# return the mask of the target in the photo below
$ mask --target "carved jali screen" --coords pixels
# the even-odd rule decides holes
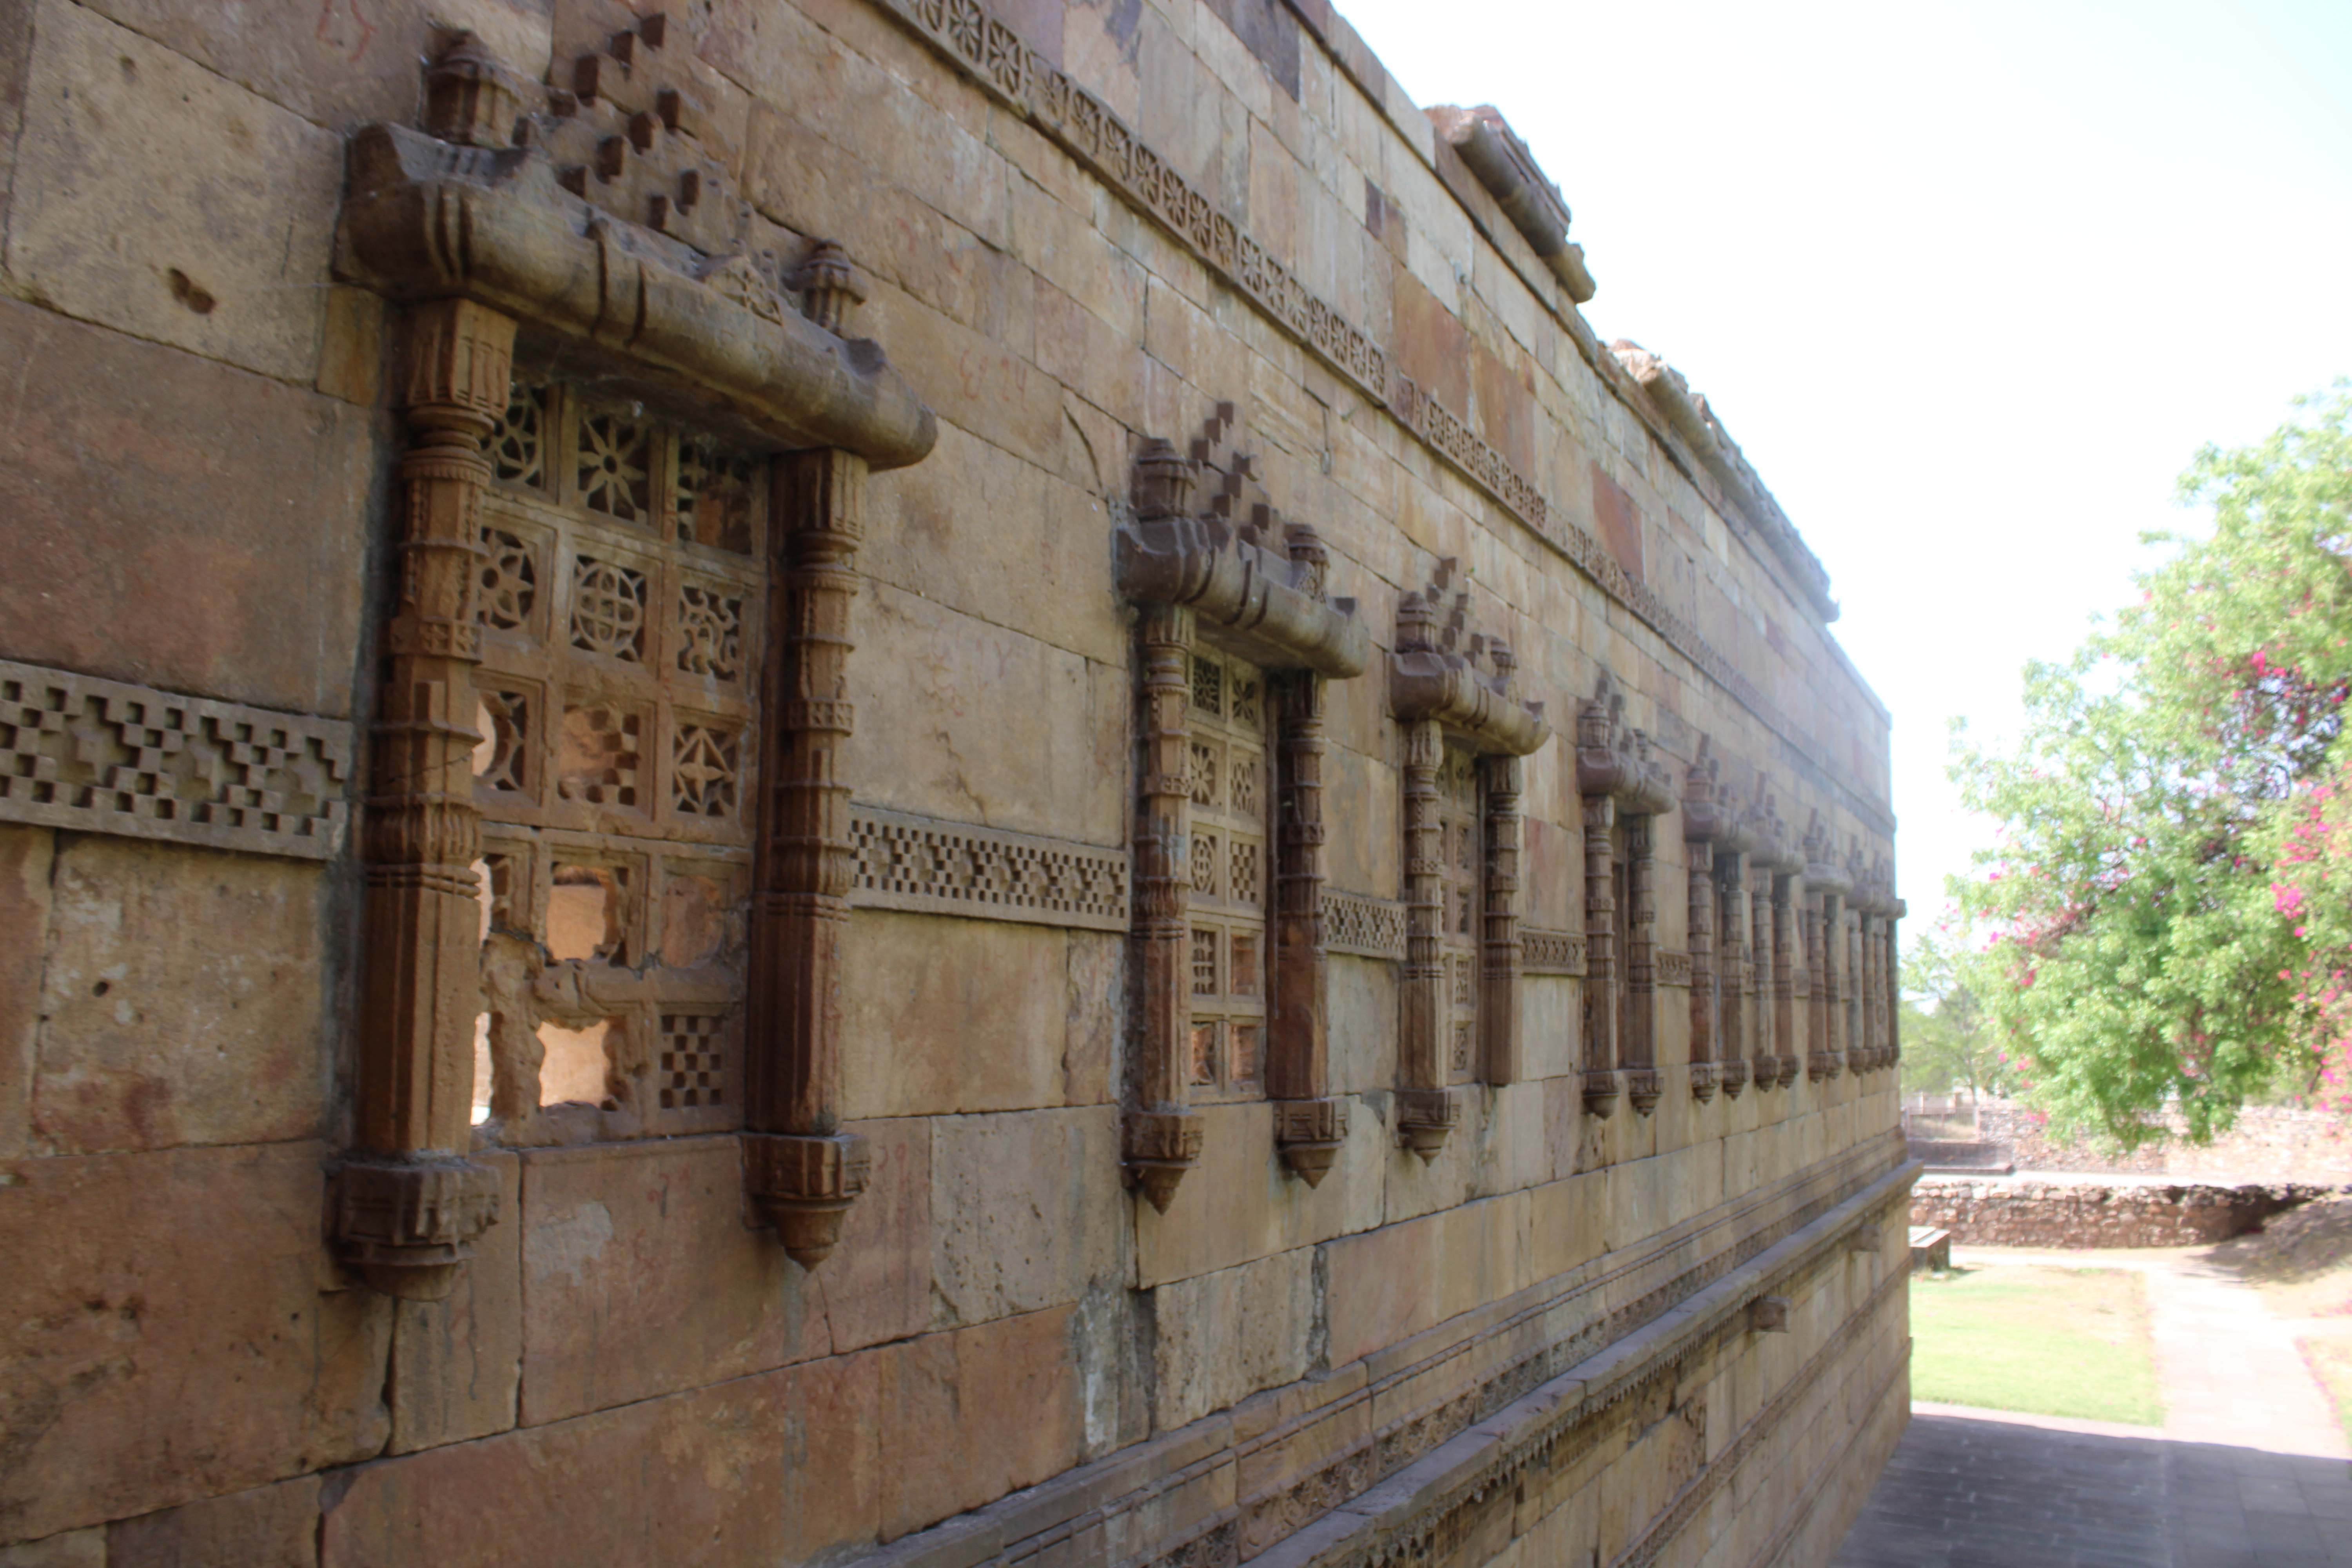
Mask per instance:
[[[1272,871],[1266,829],[1270,802],[1267,741],[1270,710],[1265,677],[1250,665],[1198,648],[1192,657],[1190,716],[1191,855],[1192,1082],[1202,1089],[1255,1093],[1263,1080],[1268,975],[1267,907]]]
[[[1476,1005],[1479,989],[1483,903],[1478,760],[1461,744],[1448,741],[1437,777],[1443,900],[1440,950],[1444,978],[1440,1039],[1445,1052],[1448,1082],[1468,1082],[1477,1078],[1478,1047]]]
[[[486,1008],[475,1113],[508,1140],[688,1131],[740,1124],[739,1011],[751,861],[754,702],[761,647],[766,500],[762,468],[626,405],[604,405],[565,386],[517,381],[507,415],[489,443],[496,479],[483,516],[480,608],[486,650],[477,679],[476,796],[485,816]],[[564,1107],[560,1131],[534,1114],[536,1104]],[[535,1086],[528,1058],[544,1050]]]

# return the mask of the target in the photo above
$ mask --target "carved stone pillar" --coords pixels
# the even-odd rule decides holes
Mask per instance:
[[[849,829],[850,788],[839,764],[855,717],[845,694],[856,580],[852,563],[863,534],[864,458],[839,449],[818,449],[779,458],[772,468],[771,617],[780,646],[764,680],[766,725],[747,1011],[745,1154],[747,1188],[794,1260],[814,1268],[836,1245],[845,1211],[866,1187],[870,1162],[864,1139],[840,1131],[841,942],[847,925],[855,853]]]
[[[1486,787],[1486,855],[1483,921],[1485,943],[1479,1018],[1487,1082],[1496,1084],[1516,1083],[1524,1074],[1517,1002],[1521,963],[1518,905],[1523,761],[1515,755],[1496,755],[1484,759]],[[1507,656],[1497,655],[1498,666]]]
[[[1850,972],[1854,980],[1853,1010],[1854,1029],[1848,1050],[1848,1067],[1858,1075],[1874,1067],[1878,1029],[1875,942],[1872,915],[1867,910],[1856,910],[1850,930]]]
[[[1886,1064],[1890,1067],[1898,1066],[1901,1058],[1900,1020],[1901,981],[1898,923],[1907,912],[1907,902],[1898,898],[1891,900],[1884,934],[1885,1000],[1887,1015],[1885,1042]]]
[[[1801,878],[1782,873],[1772,878],[1771,917],[1773,931],[1772,978],[1774,1017],[1773,1029],[1777,1083],[1781,1089],[1791,1086],[1801,1068],[1801,1058],[1798,1056],[1795,1020],[1794,952],[1796,938],[1796,911],[1794,904]]]
[[[1433,1158],[1461,1118],[1461,1105],[1445,1082],[1444,1047],[1439,1026],[1445,972],[1440,950],[1440,932],[1444,915],[1442,850],[1436,776],[1443,755],[1443,728],[1433,719],[1401,726],[1404,746],[1403,784],[1407,952],[1401,987],[1399,1125],[1401,1140],[1426,1161]]]
[[[476,614],[483,496],[493,476],[481,445],[507,404],[515,321],[464,300],[440,300],[409,311],[398,395],[415,444],[401,461],[402,506],[397,600],[386,634],[385,674],[373,736],[374,789],[367,803],[363,837],[365,962],[361,1018],[358,1139],[364,1154],[339,1173],[333,1229],[343,1258],[377,1289],[407,1300],[440,1300],[450,1291],[477,1237],[499,1217],[499,1188],[495,1173],[463,1159],[469,1145],[482,916],[476,874],[480,826],[473,795],[473,670],[481,658]]]
[[[1655,837],[1653,816],[1634,813],[1626,818],[1624,829],[1629,871],[1630,909],[1626,961],[1628,1016],[1622,1021],[1622,1061],[1628,1099],[1637,1114],[1649,1115],[1663,1094],[1663,1086],[1655,1066],[1656,978]]]
[[[1687,860],[1688,938],[1692,968],[1689,997],[1690,1089],[1700,1102],[1711,1100],[1719,1084],[1734,1098],[1745,1085],[1748,1068],[1740,1056],[1736,969],[1742,950],[1727,911],[1718,958],[1717,916],[1723,868],[1727,864],[1736,886],[1739,856],[1752,840],[1721,800],[1718,766],[1707,738],[1701,737],[1699,754],[1686,773],[1682,817]]]
[[[1806,901],[1806,942],[1811,981],[1808,1012],[1810,1044],[1806,1073],[1814,1081],[1835,1080],[1844,1068],[1841,975],[1844,956],[1844,897],[1852,889],[1851,878],[1834,862],[1824,828],[1817,816],[1804,840]]]
[[[1325,881],[1322,761],[1324,754],[1325,677],[1305,669],[1279,680],[1279,838],[1273,988],[1273,1048],[1267,1066],[1267,1090],[1276,1102],[1276,1139],[1285,1164],[1313,1186],[1319,1184],[1347,1137],[1348,1101],[1330,1096],[1326,997],[1328,962],[1320,906]]]
[[[1198,1162],[1203,1135],[1199,1118],[1187,1109],[1190,967],[1187,954],[1189,893],[1189,663],[1193,637],[1193,613],[1183,605],[1156,605],[1144,606],[1138,631],[1142,670],[1140,770],[1133,939],[1139,980],[1137,1043],[1139,1104],[1125,1116],[1125,1163],[1156,1210],[1164,1213],[1185,1173]]]
[[[1613,800],[1606,795],[1583,796],[1585,868],[1586,972],[1583,986],[1583,1097],[1587,1113],[1604,1119],[1612,1113],[1622,1089],[1615,1068],[1617,1029],[1616,1005],[1615,905],[1613,887]]]
[[[1716,943],[1718,957],[1717,1075],[1726,1097],[1736,1100],[1743,1092],[1751,1074],[1749,1033],[1755,1014],[1748,1004],[1752,980],[1748,928],[1750,910],[1744,884],[1746,852],[1719,846],[1714,858],[1717,919]]]
[[[1541,705],[1522,701],[1514,687],[1517,660],[1503,641],[1471,633],[1471,595],[1454,586],[1454,561],[1443,559],[1425,592],[1407,592],[1399,602],[1396,647],[1391,658],[1391,709],[1402,736],[1407,957],[1402,980],[1397,1124],[1400,1141],[1426,1160],[1433,1159],[1462,1116],[1461,1076],[1505,1082],[1520,1072],[1517,1003],[1520,758],[1538,749],[1550,736]],[[1449,739],[1474,757],[1480,817],[1454,832],[1485,840],[1477,868],[1477,887],[1460,914],[1476,914],[1475,984],[1464,994],[1447,984],[1447,835],[1438,784]]]

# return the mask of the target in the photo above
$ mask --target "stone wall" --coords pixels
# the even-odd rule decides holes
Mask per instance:
[[[2162,1119],[2168,1136],[2125,1155],[2086,1138],[2062,1139],[2050,1136],[2042,1114],[2008,1102],[1990,1102],[1979,1110],[1983,1141],[2005,1148],[2019,1169],[2094,1173],[2195,1175],[2252,1181],[2329,1178],[2352,1181],[2352,1132],[2340,1116],[2322,1111],[2256,1106],[2243,1108],[2232,1127],[2204,1146],[2189,1143],[2177,1113]]]
[[[1912,1193],[1910,1224],[1948,1229],[1960,1244],[2045,1248],[2159,1247],[2207,1244],[2244,1233],[2275,1213],[2336,1191],[2329,1186],[2291,1183],[2224,1186],[2138,1182],[2115,1184],[1933,1175],[1921,1178]]]
[[[1409,1542],[1423,1562],[1824,1562],[1900,1431],[1907,1399],[1896,1098],[1834,929],[1817,990],[1796,936],[1773,1088],[1717,1089],[1696,819],[1777,826],[1795,895],[1892,855],[1886,713],[1834,642],[1822,573],[1715,417],[1654,358],[1594,338],[1558,241],[1492,187],[1318,1],[479,0],[220,7],[201,0],[0,0],[0,1558],[53,1563],[1115,1563],[1199,1568]],[[1305,746],[1223,773],[1146,765],[1152,658],[1114,565],[1149,440],[1213,457],[1188,533],[1353,626],[1360,674],[1324,673],[1319,832],[1267,810]],[[1213,919],[1249,934],[1311,844],[1327,883],[1291,953],[1320,977],[1321,1026],[1271,1038],[1321,1076],[1280,1103],[1246,1047],[1146,1077],[1141,1041],[1199,1017],[1291,1028],[1216,952],[1160,960]],[[1447,773],[1449,855],[1406,854],[1426,742],[1493,740],[1498,713],[1538,746]],[[1441,585],[1421,647],[1454,696],[1443,733],[1393,706],[1407,597]],[[1144,807],[1221,778],[1247,856],[1212,863]],[[1242,609],[1181,674],[1266,655]],[[1772,1058],[1769,977],[1730,1046]],[[1153,923],[1175,854],[1202,921]],[[1628,931],[1605,984],[1586,944],[1622,907]],[[353,1171],[404,1181],[388,1222]],[[1454,967],[1406,963],[1412,919]]]

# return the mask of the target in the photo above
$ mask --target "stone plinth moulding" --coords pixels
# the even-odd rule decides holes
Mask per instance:
[[[1795,882],[1805,864],[1791,832],[1779,816],[1776,800],[1759,781],[1759,797],[1745,818],[1754,843],[1747,859],[1756,877],[1751,897],[1755,954],[1751,968],[1750,1002],[1756,1015],[1755,1082],[1759,1090],[1791,1086],[1802,1067],[1795,1044],[1794,911]]]
[[[1844,1067],[1843,1043],[1844,1021],[1840,1004],[1844,899],[1853,884],[1845,868],[1836,862],[1827,829],[1816,811],[1804,838],[1805,942],[1811,976],[1808,1013],[1810,1045],[1805,1071],[1814,1082],[1837,1079]]]
[[[1725,793],[1709,739],[1702,735],[1698,755],[1687,771],[1682,802],[1682,820],[1687,857],[1688,927],[1690,953],[1690,1088],[1695,1100],[1709,1101],[1719,1086],[1727,1098],[1738,1099],[1748,1080],[1749,1068],[1743,1050],[1741,999],[1746,982],[1744,899],[1738,896],[1742,858],[1755,840]]]
[[[1456,561],[1441,560],[1425,592],[1408,591],[1400,600],[1396,647],[1390,659],[1390,705],[1402,732],[1407,954],[1400,992],[1398,1133],[1403,1145],[1433,1161],[1462,1118],[1461,1082],[1510,1083],[1523,1076],[1517,990],[1523,955],[1518,932],[1521,761],[1550,739],[1541,703],[1524,702],[1515,689],[1516,658],[1504,641],[1471,631],[1472,595],[1455,584]],[[1440,803],[1441,773],[1449,784],[1448,803]],[[1449,932],[1466,952],[1446,952]]]
[[[1322,813],[1325,681],[1360,675],[1370,662],[1370,643],[1353,600],[1327,595],[1328,555],[1310,527],[1286,523],[1264,499],[1250,455],[1235,448],[1236,409],[1221,403],[1186,453],[1162,438],[1145,442],[1133,465],[1131,514],[1115,536],[1114,568],[1120,596],[1139,606],[1139,734],[1132,939],[1136,951],[1136,1054],[1123,1133],[1128,1175],[1162,1213],[1202,1147],[1200,1117],[1192,1108],[1196,940],[1189,901],[1196,875],[1227,875],[1231,868],[1198,868],[1191,816],[1195,795],[1212,783],[1196,773],[1191,710],[1197,655],[1211,649],[1265,672],[1276,720],[1276,846],[1263,1084],[1276,1105],[1276,1135],[1286,1167],[1312,1185],[1320,1183],[1347,1136],[1348,1104],[1329,1092]],[[1234,963],[1229,952],[1208,957],[1210,965]]]
[[[1646,733],[1622,725],[1624,699],[1604,673],[1591,700],[1581,705],[1578,717],[1577,787],[1583,802],[1587,975],[1585,986],[1583,1098],[1588,1114],[1606,1118],[1622,1092],[1644,1116],[1654,1110],[1663,1091],[1654,1063],[1655,937],[1654,817],[1675,804],[1670,773],[1664,763],[1650,758]],[[1621,861],[1626,868],[1622,896],[1617,873]]]
[[[406,306],[394,395],[414,443],[401,464],[400,563],[374,733],[374,784],[361,832],[367,889],[355,1157],[338,1173],[330,1223],[341,1253],[375,1287],[413,1300],[445,1296],[499,1200],[495,1173],[469,1162],[476,1019],[485,1005],[475,687],[488,550],[481,513],[494,468],[484,442],[509,410],[518,353],[563,360],[608,393],[691,413],[739,451],[776,463],[771,587],[784,654],[769,673],[762,826],[743,1055],[751,1096],[746,1172],[753,1196],[804,1264],[822,1259],[865,1176],[862,1148],[837,1131],[837,941],[850,876],[846,785],[833,765],[850,718],[840,689],[862,474],[921,459],[936,441],[935,418],[874,342],[852,335],[858,283],[838,248],[821,245],[793,258],[754,250],[749,208],[689,81],[666,79],[657,16],[554,68],[559,85],[529,82],[465,33],[425,68],[425,128],[373,124],[349,141],[337,274]]]

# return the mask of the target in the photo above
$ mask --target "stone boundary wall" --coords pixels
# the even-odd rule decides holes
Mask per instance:
[[[2101,1184],[1929,1175],[1922,1177],[1911,1194],[1910,1224],[1945,1228],[1961,1244],[2070,1249],[2189,1246],[2220,1241],[2249,1230],[2270,1215],[2342,1189],[2324,1184],[2282,1184],[2219,1186],[2198,1184]]]

